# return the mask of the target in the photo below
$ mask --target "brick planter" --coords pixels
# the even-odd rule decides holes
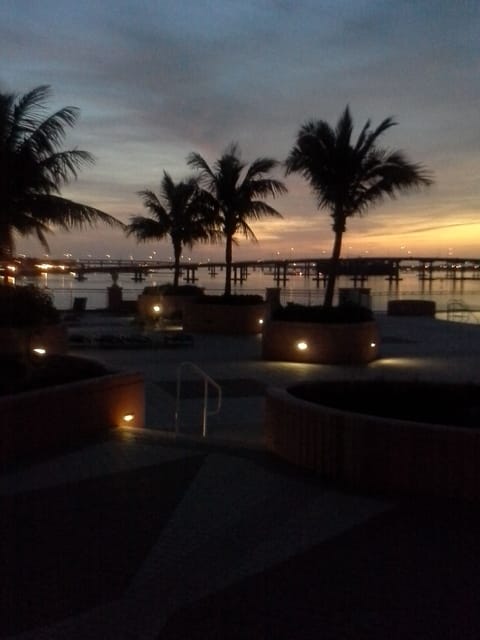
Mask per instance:
[[[65,384],[10,395],[0,396],[0,463],[9,463],[23,456],[44,452],[73,441],[77,443],[82,436],[125,424],[122,417],[128,414],[134,415],[134,419],[128,424],[139,427],[144,427],[144,380],[142,374],[132,373],[113,373],[102,376]]]
[[[263,325],[262,356],[264,360],[285,361],[328,364],[365,364],[377,358],[379,351],[379,333],[377,325],[374,321],[344,324],[332,324],[299,322],[279,320],[270,320]],[[302,350],[298,347],[302,344],[307,346]]]
[[[195,300],[199,296],[185,295],[178,295],[172,294],[168,295],[158,294],[140,294],[137,300],[137,313],[141,320],[149,320],[156,319],[157,316],[153,310],[154,305],[159,305],[161,308],[160,316],[167,318],[183,318],[185,305]]]
[[[209,304],[204,304],[200,301],[184,305],[183,329],[190,332],[240,335],[259,334],[262,330],[262,325],[260,321],[265,319],[267,314],[267,303],[262,303],[245,305]]]
[[[291,463],[318,472],[325,478],[354,489],[380,492],[460,498],[470,500],[480,500],[480,428],[446,426],[368,415],[325,406],[301,399],[286,390],[268,389],[266,398],[265,427],[268,446],[271,451]],[[439,385],[438,394],[449,393],[449,387]]]
[[[0,353],[25,353],[29,350],[37,347],[41,347],[46,349],[48,353],[66,353],[68,349],[68,334],[66,326],[62,324],[52,324],[37,328],[22,329],[12,328],[0,328]]]

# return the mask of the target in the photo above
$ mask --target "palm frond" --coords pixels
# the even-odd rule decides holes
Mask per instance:
[[[76,107],[66,107],[46,116],[46,101],[50,95],[50,86],[40,85],[22,96],[0,93],[0,199],[3,218],[8,220],[11,242],[15,231],[23,235],[35,234],[42,245],[46,246],[45,234],[50,231],[50,224],[64,229],[81,228],[102,223],[122,229],[126,226],[112,216],[94,207],[74,202],[60,196],[61,186],[77,176],[80,168],[94,162],[93,156],[87,152],[76,149],[65,151],[61,149],[66,127],[73,126],[77,120],[79,111]]]
[[[94,157],[88,152],[76,149],[72,150],[49,154],[46,158],[38,163],[39,170],[44,170],[45,174],[49,176],[57,192],[59,191],[61,186],[68,183],[72,178],[77,179],[79,169],[83,166],[93,165],[95,162]]]
[[[151,218],[140,216],[132,216],[129,223],[126,228],[126,236],[134,236],[138,242],[145,242],[153,240],[163,240],[168,235],[170,228]]]
[[[48,117],[36,126],[29,136],[25,137],[22,146],[27,145],[37,154],[41,157],[47,156],[59,149],[66,135],[65,126],[73,126],[78,118],[79,110],[74,107],[65,107]]]
[[[79,229],[96,226],[99,222],[113,228],[117,228],[121,230],[125,230],[125,224],[116,218],[94,207],[79,203],[60,196],[52,195],[37,194],[30,199],[29,203],[30,213],[35,219],[44,223],[59,226],[67,230],[72,228]]]
[[[239,223],[238,228],[238,232],[246,238],[255,244],[258,243],[258,240],[254,233],[252,229],[245,220],[241,220]]]

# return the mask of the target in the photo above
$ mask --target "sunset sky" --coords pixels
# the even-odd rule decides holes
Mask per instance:
[[[82,171],[78,180],[61,193],[99,208],[127,222],[131,215],[146,214],[136,191],[147,188],[157,190],[164,169],[177,180],[190,175],[185,158],[193,150],[212,163],[232,140],[237,142],[247,163],[262,155],[285,161],[301,125],[308,119],[324,119],[334,124],[348,103],[358,132],[369,117],[374,125],[390,115],[399,123],[381,139],[386,147],[403,149],[411,160],[422,163],[433,173],[435,184],[427,190],[405,195],[372,208],[367,215],[349,222],[342,255],[416,255],[480,257],[480,3],[476,0],[137,0],[41,0],[3,0],[0,4],[0,91],[22,94],[41,83],[50,85],[53,93],[48,112],[70,104],[80,108],[81,116],[75,128],[68,131],[65,148],[76,147],[93,153],[96,165]],[[259,242],[256,246],[240,236],[233,258],[312,257],[331,250],[333,237],[328,212],[318,211],[308,185],[298,176],[284,179],[290,193],[270,202],[285,218],[253,224]],[[153,255],[166,260],[172,253],[169,241],[141,245],[108,228],[98,227],[93,231],[50,235],[51,256],[139,257]],[[200,246],[185,254],[194,259],[222,259],[224,245]],[[17,251],[40,256],[43,250],[35,241],[18,240]]]

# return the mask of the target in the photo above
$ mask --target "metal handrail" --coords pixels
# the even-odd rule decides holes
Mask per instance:
[[[447,320],[456,320],[463,321],[467,318],[471,318],[478,323],[478,319],[473,310],[466,305],[462,300],[453,299],[448,302],[447,307]]]
[[[204,381],[204,391],[202,415],[202,436],[207,437],[207,416],[215,415],[220,412],[222,400],[222,391],[220,386],[197,365],[195,363],[188,361],[184,361],[179,364],[177,368],[177,391],[176,398],[175,421],[175,433],[178,433],[179,418],[180,412],[181,382],[182,369],[188,367],[199,374]],[[208,411],[208,387],[209,385],[213,386],[217,391],[217,404],[216,409],[212,411]]]

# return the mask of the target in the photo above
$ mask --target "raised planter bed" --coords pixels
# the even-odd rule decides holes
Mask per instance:
[[[137,301],[137,314],[140,319],[144,321],[150,321],[158,319],[158,317],[169,319],[182,319],[184,314],[185,305],[203,295],[203,288],[186,285],[180,287],[174,291],[172,286],[167,285],[163,285],[158,287],[146,287],[143,293],[138,296]],[[160,312],[154,310],[154,306],[160,306]]]
[[[192,296],[181,295],[140,294],[137,300],[137,311],[138,315],[141,320],[153,320],[160,316],[169,319],[176,318],[181,319],[184,315],[185,304],[192,302]],[[152,309],[157,305],[162,309],[158,314]]]
[[[195,302],[187,303],[184,308],[183,329],[188,332],[197,333],[212,333],[230,335],[248,335],[261,333],[264,319],[266,318],[268,306],[266,302],[261,302],[249,304],[224,304],[204,303],[201,298]]]
[[[0,464],[7,464],[29,455],[47,452],[60,446],[79,441],[82,436],[127,424],[138,427],[144,427],[144,379],[140,373],[115,372],[106,372],[102,375],[64,384],[59,384],[0,396]],[[128,415],[134,416],[128,424],[123,418]]]
[[[339,324],[288,321],[282,320],[270,320],[263,325],[262,357],[266,360],[329,364],[367,364],[378,357],[380,337],[377,325],[375,321]]]
[[[266,399],[265,428],[268,445],[272,452],[295,465],[318,472],[325,478],[354,489],[385,493],[394,493],[480,500],[480,406],[478,400],[480,389],[465,385],[392,382],[388,383],[339,381],[292,387],[286,390],[268,389]],[[415,418],[414,409],[417,400],[424,411]],[[342,408],[342,396],[347,404],[348,409]],[[354,401],[348,396],[354,389]],[[388,415],[372,415],[377,411]]]

